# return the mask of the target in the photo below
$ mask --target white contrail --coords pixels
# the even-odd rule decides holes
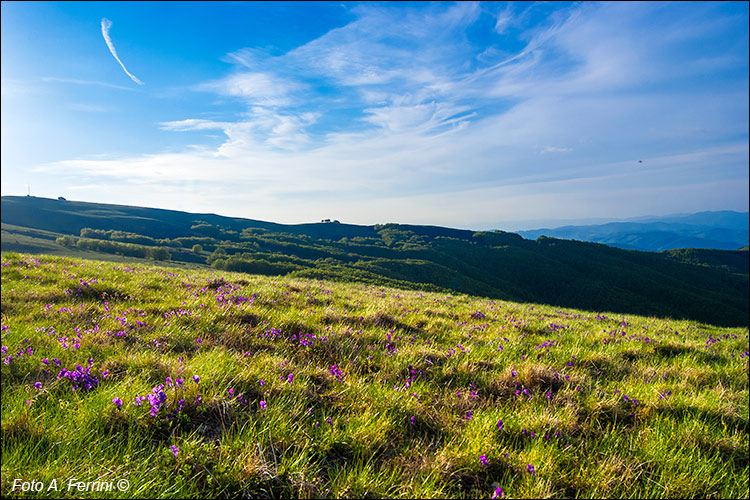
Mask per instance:
[[[107,45],[110,51],[113,56],[121,66],[127,75],[136,83],[143,86],[143,82],[141,81],[135,76],[128,71],[125,66],[119,58],[115,48],[109,35],[109,29],[111,28],[112,22],[106,18],[102,18],[101,24],[102,34]]]

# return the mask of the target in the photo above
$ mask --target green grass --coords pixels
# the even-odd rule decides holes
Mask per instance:
[[[506,497],[748,498],[748,328],[720,328],[693,322],[514,303],[476,297],[309,280],[51,256],[2,253],[2,497],[364,497],[489,498],[499,486]],[[58,375],[63,368],[74,371],[77,365],[95,379],[89,391]],[[133,404],[163,383],[164,400],[153,416],[149,400]],[[71,478],[93,487],[113,483],[113,491],[68,491]],[[40,494],[13,489],[17,480],[45,484]],[[121,479],[129,481],[127,492],[116,490]]]

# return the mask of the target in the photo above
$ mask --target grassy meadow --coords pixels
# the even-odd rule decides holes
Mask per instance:
[[[598,498],[748,498],[748,328],[720,328],[695,322],[516,303],[457,294],[433,293],[304,279],[12,253],[2,253],[2,497],[217,497]]]

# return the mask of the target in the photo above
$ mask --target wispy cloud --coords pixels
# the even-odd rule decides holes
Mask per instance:
[[[189,112],[158,125],[166,131],[223,132],[225,139],[219,147],[198,147],[178,153],[141,155],[107,161],[71,160],[46,167],[132,183],[137,181],[161,190],[187,183],[211,211],[294,222],[306,217],[312,206],[327,210],[317,219],[350,214],[352,223],[399,220],[465,226],[488,225],[502,215],[510,219],[583,216],[599,205],[611,216],[634,216],[660,186],[676,196],[661,202],[666,212],[691,211],[679,193],[694,193],[702,181],[730,190],[734,200],[747,199],[747,78],[731,80],[719,92],[705,81],[706,75],[737,70],[737,54],[711,42],[721,30],[721,23],[700,24],[702,14],[661,4],[577,4],[561,7],[533,3],[516,14],[515,9],[462,3],[431,5],[414,9],[366,4],[355,6],[356,19],[284,54],[271,54],[255,48],[238,50],[224,57],[233,66],[226,76],[192,87],[240,104],[240,110],[209,121]],[[486,41],[476,42],[478,25],[487,27]],[[248,212],[240,214],[232,206],[240,199]],[[712,5],[698,4],[696,11],[711,11]],[[606,198],[614,184],[619,189],[617,196]],[[697,29],[685,31],[686,22]],[[732,143],[729,153],[721,147]]]
[[[283,106],[291,103],[289,94],[299,89],[301,85],[268,73],[256,72],[238,72],[220,80],[199,85],[196,89],[212,91],[222,95],[241,98],[251,105],[274,106]]]
[[[103,37],[111,53],[116,60],[121,66],[124,71],[132,81],[139,85],[143,85],[143,82],[134,75],[129,72],[118,56],[116,50],[109,34],[109,31],[113,23],[107,18],[102,18],[101,23],[101,28]]]
[[[90,104],[78,103],[73,103],[68,106],[68,108],[74,111],[86,112],[91,113],[100,113],[109,112],[115,109],[110,106],[106,106]]]
[[[571,148],[563,147],[549,146],[545,146],[541,151],[541,153],[561,153],[570,152],[574,150]]]
[[[51,83],[62,83],[78,85],[95,86],[118,89],[119,90],[134,91],[134,88],[93,80],[85,80],[68,78],[52,77],[42,77],[40,81]]]

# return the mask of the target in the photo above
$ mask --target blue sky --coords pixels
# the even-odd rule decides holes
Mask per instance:
[[[499,2],[481,3],[299,2],[2,2],[2,194],[43,196],[214,213],[294,224],[329,218],[357,224],[400,222],[477,229],[519,229],[586,220],[602,220],[714,210],[748,210],[748,6],[747,2],[628,3]]]

